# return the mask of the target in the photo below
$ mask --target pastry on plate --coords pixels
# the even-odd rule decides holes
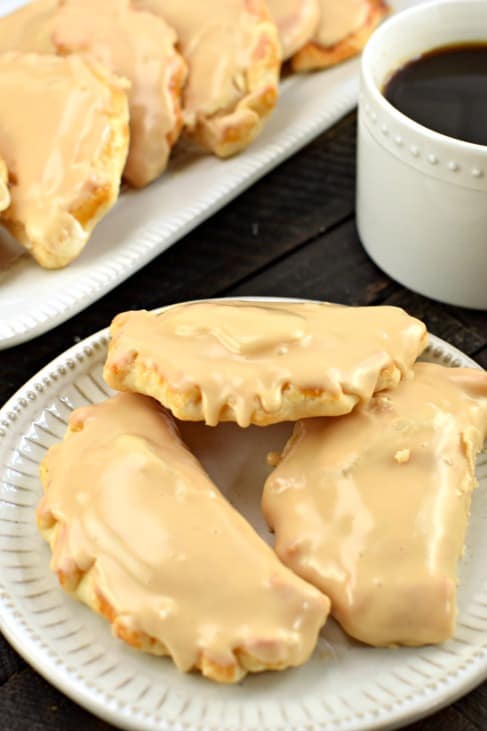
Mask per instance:
[[[111,71],[129,80],[130,146],[123,177],[135,187],[145,186],[161,175],[166,167],[171,149],[179,137],[182,125],[181,95],[186,76],[186,64],[175,48],[176,34],[161,17],[131,8],[130,0],[62,0],[52,24],[52,41],[57,51],[66,54],[77,52],[86,54]]]
[[[96,224],[116,201],[128,148],[128,107],[124,84],[76,56],[61,58],[55,56],[11,52],[0,55],[0,94],[9,101],[0,109],[0,154],[7,166],[11,200],[9,207],[0,214],[0,221],[44,268],[59,268],[65,266],[80,254]]]
[[[270,527],[276,532],[275,549],[283,562],[332,598],[332,613],[349,635],[373,646],[407,645],[416,646],[445,641],[454,634],[456,615],[457,563],[463,552],[472,490],[475,486],[475,459],[483,445],[487,430],[487,372],[473,369],[451,369],[423,362],[415,367],[415,379],[400,384],[394,391],[377,394],[370,404],[340,418],[304,420],[298,423],[279,464],[267,480],[263,496],[263,510]]]
[[[111,341],[103,375],[110,386],[121,391],[133,391],[153,396],[182,420],[203,421],[212,426],[222,421],[234,421],[244,427],[250,424],[264,425],[319,415],[337,415],[347,413],[359,402],[367,402],[376,391],[397,385],[426,346],[427,338],[425,326],[397,307],[351,308],[316,303],[222,301],[191,303],[168,308],[159,314],[143,311],[123,313],[115,318],[111,327]]]
[[[307,71],[324,68],[335,65],[361,52],[373,31],[389,12],[388,4],[383,0],[318,0],[320,8],[320,19],[313,38],[300,49],[293,57],[291,63],[294,71]]]
[[[134,7],[150,11],[162,17],[176,30],[183,55],[188,63],[189,75],[184,95],[184,119],[187,133],[205,148],[222,157],[233,155],[248,146],[260,131],[263,123],[277,102],[280,67],[280,46],[276,27],[263,0],[171,0],[131,0]]]
[[[267,4],[278,30],[281,45],[282,59],[287,60],[308,43],[314,37],[318,24],[320,15],[319,0],[267,0]]]
[[[135,648],[155,655],[170,655],[181,671],[197,670],[219,683],[238,682],[246,673],[301,665],[310,657],[329,611],[329,599],[286,568],[247,522],[231,507],[181,440],[172,418],[153,399],[126,393],[100,404],[73,411],[65,440],[50,449],[40,468],[45,492],[37,511],[38,526],[52,548],[51,567],[67,592],[110,620],[114,635]]]

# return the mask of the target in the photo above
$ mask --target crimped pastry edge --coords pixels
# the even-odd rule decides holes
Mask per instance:
[[[122,174],[128,152],[129,140],[129,116],[125,82],[112,75],[108,75],[100,65],[90,62],[86,62],[95,77],[110,88],[111,98],[107,116],[110,121],[110,132],[98,158],[92,161],[95,183],[90,196],[81,201],[73,201],[63,213],[60,229],[49,232],[47,237],[34,238],[27,233],[25,222],[12,218],[7,207],[0,215],[0,222],[29,252],[40,265],[47,269],[58,269],[67,265],[80,255],[94,228],[112,207],[118,198]],[[37,56],[29,53],[21,56]]]
[[[60,570],[55,571],[61,588],[74,599],[87,605],[90,609],[104,617],[110,624],[113,635],[135,649],[152,655],[172,657],[170,651],[166,644],[144,632],[134,629],[126,619],[116,609],[97,586],[95,573],[96,562],[85,572],[73,565],[70,573]],[[285,660],[273,663],[263,663],[244,647],[237,647],[232,650],[233,663],[218,664],[206,651],[201,651],[193,667],[189,668],[188,672],[196,670],[209,679],[221,684],[233,684],[239,682],[249,673],[257,673],[267,671],[279,671],[291,667],[291,663]],[[44,493],[36,512],[36,517],[38,528],[44,540],[49,544],[52,554],[56,551],[57,542],[62,536],[66,528],[66,524],[58,520],[50,513],[44,512],[43,508],[49,480],[48,462],[50,449],[39,466],[39,471]],[[79,430],[75,425],[70,425],[63,439],[68,439]]]
[[[290,61],[292,69],[296,72],[303,72],[327,68],[338,64],[360,53],[365,46],[372,33],[384,18],[392,11],[385,0],[368,0],[370,7],[368,17],[364,25],[334,45],[328,47],[324,47],[313,41],[309,42],[292,57]]]

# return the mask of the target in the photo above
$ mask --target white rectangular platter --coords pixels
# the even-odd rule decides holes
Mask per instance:
[[[29,340],[49,330],[76,314],[122,282],[243,191],[351,110],[357,102],[359,81],[359,60],[353,60],[330,70],[289,78],[283,83],[278,107],[257,141],[240,156],[224,161],[208,156],[195,158],[191,163],[176,161],[162,178],[145,190],[124,192],[115,207],[97,228],[81,257],[68,268],[58,271],[44,271],[25,254],[2,270],[2,246],[0,242],[0,350]],[[2,0],[0,14],[4,14],[23,4],[26,0]],[[397,0],[390,3],[395,11],[418,4],[423,0]]]

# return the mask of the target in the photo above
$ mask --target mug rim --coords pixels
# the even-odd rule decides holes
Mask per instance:
[[[487,146],[462,140],[433,130],[417,122],[399,110],[389,102],[372,77],[370,57],[392,29],[416,15],[427,13],[434,8],[445,6],[457,6],[465,8],[476,6],[486,8],[486,0],[431,0],[431,1],[405,9],[387,19],[375,32],[367,44],[362,55],[361,66],[362,80],[375,101],[378,105],[398,122],[408,126],[417,133],[437,142],[449,144],[460,150],[473,152],[480,154],[487,155]],[[433,47],[436,48],[441,47],[441,44]],[[485,41],[487,46],[487,31]]]

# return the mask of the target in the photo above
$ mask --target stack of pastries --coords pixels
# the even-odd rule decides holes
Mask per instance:
[[[380,0],[157,0],[36,0],[0,20],[0,88],[9,102],[0,112],[0,220],[42,267],[63,268],[79,255],[96,224],[117,200],[122,177],[131,185],[142,189],[165,171],[171,151],[182,133],[207,150],[221,157],[233,156],[250,144],[277,103],[281,63],[288,60],[292,70],[301,71],[327,67],[359,52],[388,7]]]
[[[197,670],[217,682],[237,682],[247,673],[301,666],[309,658],[330,612],[350,636],[373,646],[420,645],[445,641],[455,632],[457,563],[462,554],[475,476],[475,460],[487,435],[487,374],[481,370],[450,368],[416,361],[428,344],[424,324],[394,307],[351,308],[315,303],[216,301],[178,305],[158,313],[126,312],[114,318],[104,380],[120,393],[102,403],[73,411],[65,439],[50,449],[40,467],[44,493],[37,511],[38,526],[52,549],[51,567],[65,590],[110,620],[113,634],[139,650],[171,657],[181,671]],[[262,509],[275,538],[275,553],[223,496],[182,439],[175,419],[204,422],[209,429],[225,421],[262,427],[285,421],[295,422],[293,434],[278,456],[263,488]]]

